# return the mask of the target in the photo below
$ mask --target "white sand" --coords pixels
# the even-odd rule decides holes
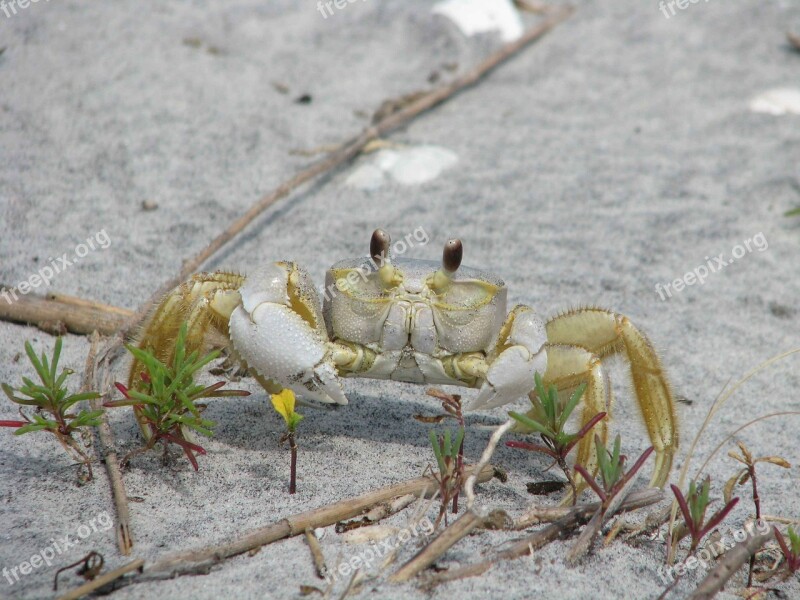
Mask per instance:
[[[618,0],[603,3],[580,1],[576,16],[486,80],[390,137],[396,143],[445,147],[459,162],[422,186],[405,186],[388,178],[380,188],[363,192],[344,183],[370,156],[277,204],[206,266],[249,271],[266,262],[287,257],[303,263],[322,284],[325,269],[338,259],[366,254],[370,232],[379,225],[402,237],[422,226],[432,241],[406,255],[436,259],[447,236],[463,238],[466,264],[495,271],[509,283],[511,302],[529,303],[548,316],[570,306],[594,302],[631,316],[659,349],[677,395],[693,401],[680,407],[684,443],[677,467],[721,386],[778,353],[798,347],[800,220],[781,216],[800,203],[798,116],[751,113],[749,101],[766,90],[796,86],[800,57],[785,48],[785,30],[800,23],[800,6],[784,2],[700,2],[666,19],[654,1]],[[14,285],[103,229],[112,242],[55,277],[50,289],[133,309],[232,219],[311,160],[290,151],[337,143],[362,128],[382,100],[425,88],[432,71],[445,81],[454,75],[443,66],[456,62],[461,73],[501,42],[495,34],[469,38],[422,0],[355,2],[323,19],[312,0],[209,2],[61,2],[35,3],[10,18],[0,17],[0,194],[0,282]],[[125,478],[131,502],[136,556],[151,561],[169,552],[220,542],[288,515],[419,475],[432,460],[425,426],[411,415],[438,411],[420,386],[360,380],[344,382],[351,404],[336,411],[306,410],[301,434],[299,493],[287,496],[288,453],[277,445],[282,427],[256,383],[245,379],[250,398],[211,402],[207,415],[220,424],[197,473],[182,459],[167,471],[160,469],[158,453],[137,459]],[[90,486],[75,487],[75,472],[56,441],[40,435],[20,437],[0,431],[0,568],[11,569],[113,507],[103,466]],[[663,544],[617,542],[570,569],[563,564],[570,542],[555,542],[532,557],[502,564],[484,575],[439,588],[435,596],[457,598],[656,598],[664,587],[656,571],[663,561]],[[113,598],[296,598],[301,584],[319,585],[304,541],[295,538],[228,561],[208,575],[127,587]],[[778,363],[742,387],[697,446],[702,457],[746,419],[780,410],[798,410],[798,357]],[[542,459],[503,447],[495,458],[511,477],[481,487],[479,502],[518,514],[532,501],[524,484],[552,476]],[[103,553],[110,568],[123,564],[110,531],[99,531],[12,586],[0,576],[0,598],[48,598],[54,571],[92,549]],[[54,339],[34,329],[0,322],[0,381],[15,383],[31,372],[25,358],[15,361],[26,339],[49,350]],[[764,513],[799,518],[798,473],[764,465],[759,481]],[[655,289],[762,232],[768,244],[662,302]],[[758,454],[782,454],[796,466],[798,419],[782,417],[749,429],[740,437]],[[619,362],[614,365],[616,430],[623,432],[625,452],[635,456],[648,445]],[[459,543],[437,565],[448,569],[474,562],[515,535],[487,531]],[[490,434],[479,425],[499,423],[505,413],[498,409],[470,415],[465,454],[475,461]],[[129,412],[111,415],[121,452],[141,443]],[[330,564],[358,553],[329,528],[321,543]],[[85,337],[67,336],[63,363],[80,372],[89,346]],[[426,598],[412,585],[394,587],[379,582],[372,598]],[[723,455],[709,465],[717,496],[735,464]],[[670,598],[684,597],[703,575],[698,569],[687,576]],[[746,497],[728,522],[736,528],[753,509]],[[0,419],[15,419],[16,408],[2,398]],[[789,597],[800,597],[798,579],[780,586]],[[406,561],[418,547],[410,541],[398,558]],[[145,199],[160,204],[153,213],[140,210]],[[310,105],[293,102],[303,93],[313,96]],[[743,586],[738,575],[724,598]],[[388,522],[402,527],[406,512]]]

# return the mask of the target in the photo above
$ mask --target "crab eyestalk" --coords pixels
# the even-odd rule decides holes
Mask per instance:
[[[450,239],[445,244],[442,257],[442,267],[434,274],[432,282],[432,288],[438,293],[444,292],[449,287],[453,277],[461,265],[463,257],[463,245],[460,239]]]
[[[391,288],[397,285],[400,281],[398,272],[391,263],[390,254],[391,237],[388,233],[381,229],[376,229],[372,235],[370,243],[370,255],[378,268],[378,276],[383,286],[387,288]]]

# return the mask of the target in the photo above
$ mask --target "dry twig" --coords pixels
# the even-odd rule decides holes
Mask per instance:
[[[34,325],[45,332],[57,335],[67,332],[87,335],[96,330],[105,335],[112,335],[133,315],[133,311],[59,294],[51,294],[46,297],[30,294],[18,297],[13,303],[0,302],[0,320]]]
[[[718,564],[703,580],[689,598],[693,600],[710,600],[721,590],[734,573],[744,566],[757,551],[765,544],[774,538],[774,532],[761,535],[749,537],[746,542],[738,544],[731,550],[725,553],[724,557]]]
[[[568,508],[565,515],[553,523],[514,543],[509,547],[496,553],[495,556],[475,564],[432,576],[426,582],[426,587],[432,587],[439,584],[455,580],[479,575],[487,571],[500,561],[518,558],[529,554],[553,541],[567,536],[575,528],[588,521],[591,517],[600,507],[600,503],[591,503]],[[664,499],[664,491],[654,488],[630,493],[618,508],[618,512],[636,510],[656,503]]]

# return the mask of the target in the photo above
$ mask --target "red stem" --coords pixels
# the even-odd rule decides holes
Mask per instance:
[[[296,478],[297,456],[297,447],[293,431],[289,436],[291,452],[290,480],[289,491],[290,494],[296,494]]]

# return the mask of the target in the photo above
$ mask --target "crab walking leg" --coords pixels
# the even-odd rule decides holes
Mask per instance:
[[[581,416],[581,427],[587,423],[599,413],[604,412],[611,414],[611,396],[607,378],[603,371],[600,357],[580,346],[547,344],[545,348],[548,356],[547,368],[543,376],[545,387],[555,385],[561,395],[569,395],[580,383],[586,383],[586,388],[582,397],[583,409]],[[595,435],[598,435],[603,443],[608,443],[608,416],[595,425],[579,443],[576,463],[581,464],[591,473],[596,473],[598,468],[596,454]],[[587,485],[578,474],[574,474],[578,494]],[[572,496],[571,490],[564,503],[571,502]],[[529,396],[534,397],[536,392],[532,391]]]
[[[139,334],[137,346],[142,349],[151,349],[156,357],[163,362],[171,363],[174,357],[175,340],[183,323],[188,322],[186,345],[187,355],[196,350],[202,350],[208,343],[210,334],[217,334],[219,345],[226,345],[228,330],[227,324],[229,316],[239,301],[238,289],[244,280],[243,276],[232,273],[198,273],[166,295],[157,306]],[[128,383],[130,387],[136,387],[143,366],[135,359],[131,366]]]
[[[671,470],[673,457],[678,445],[677,419],[674,402],[661,363],[648,339],[632,325],[627,317],[600,308],[584,308],[569,311],[554,318],[546,324],[548,342],[554,344],[570,344],[582,346],[600,358],[617,353],[624,353],[630,364],[630,371],[636,396],[651,442],[655,449],[656,463],[650,486],[664,487]]]

